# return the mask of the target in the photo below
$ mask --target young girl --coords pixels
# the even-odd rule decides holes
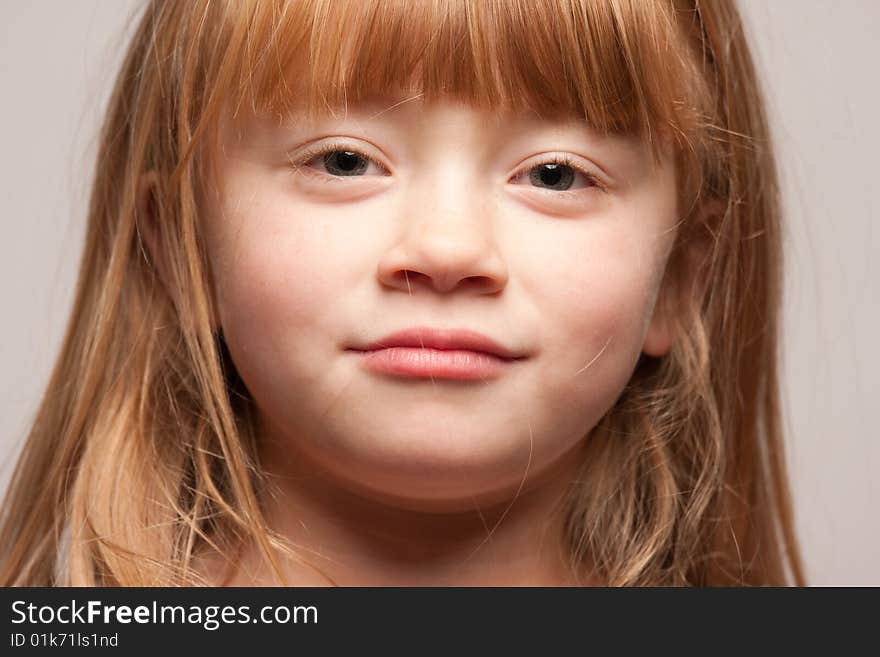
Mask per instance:
[[[736,8],[729,2],[377,0],[368,1],[213,2],[150,2],[121,70],[104,125],[76,300],[64,345],[4,503],[0,548],[0,582],[6,585],[773,585],[803,582],[785,471],[778,392],[777,343],[781,282],[780,216],[775,168],[756,77]]]

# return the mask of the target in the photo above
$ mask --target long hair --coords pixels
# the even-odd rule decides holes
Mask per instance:
[[[281,117],[294,101],[306,102],[309,112],[325,112],[375,93],[409,91],[430,100],[451,96],[479,108],[535,111],[541,116],[577,116],[602,132],[636,135],[659,152],[663,144],[672,146],[677,167],[679,227],[665,274],[673,285],[683,281],[690,245],[708,243],[698,286],[660,301],[671,305],[678,337],[670,353],[658,358],[643,356],[621,397],[586,438],[580,482],[568,500],[566,527],[573,566],[588,564],[593,576],[611,585],[772,585],[803,582],[786,474],[780,411],[777,347],[782,269],[777,175],[759,85],[736,7],[728,0],[570,0],[471,2],[464,0],[286,1],[152,1],[145,7],[115,86],[103,125],[75,302],[62,348],[5,498],[0,533],[0,582],[4,585],[173,585],[206,583],[193,564],[208,547],[228,554],[252,542],[283,584],[278,552],[298,553],[268,526],[260,505],[264,489],[251,406],[220,336],[212,332],[213,284],[199,229],[199,211],[227,128],[255,111]],[[140,239],[138,187],[148,174],[156,177],[152,201],[168,273],[160,279]]]

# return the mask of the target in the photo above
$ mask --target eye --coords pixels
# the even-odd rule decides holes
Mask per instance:
[[[290,163],[296,171],[320,177],[326,179],[352,177],[362,177],[366,175],[387,175],[387,170],[374,159],[349,145],[337,143],[326,143],[310,149],[298,156],[296,161]]]
[[[551,191],[576,193],[580,190],[594,188],[605,189],[598,177],[566,155],[558,155],[546,161],[531,165],[517,173],[510,182],[517,183],[526,179],[534,187]]]
[[[329,174],[339,176],[355,176],[362,175],[367,169],[369,164],[369,160],[359,153],[352,151],[347,151],[335,150],[324,154],[321,157],[324,166]]]

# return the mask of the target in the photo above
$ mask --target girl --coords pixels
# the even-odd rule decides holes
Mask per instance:
[[[60,357],[5,500],[0,543],[3,585],[773,585],[803,582],[786,477],[780,422],[776,345],[781,286],[780,219],[774,163],[756,77],[736,9],[730,2],[377,0],[367,1],[210,2],[150,2],[131,44],[104,125],[75,306]]]

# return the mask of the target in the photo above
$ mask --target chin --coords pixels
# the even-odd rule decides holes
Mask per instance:
[[[469,487],[456,486],[453,490],[439,489],[428,490],[422,485],[408,487],[386,486],[378,487],[361,482],[347,481],[338,483],[352,493],[378,504],[403,511],[431,514],[456,514],[472,512],[478,509],[482,511],[498,505],[506,504],[516,496],[519,489],[519,480],[512,486],[495,489],[474,486],[473,481]]]
[[[524,487],[528,487],[538,472],[537,455],[533,454],[530,462],[530,446],[528,442],[492,452],[458,449],[435,453],[424,444],[402,451],[392,448],[364,453],[362,445],[344,455],[338,451],[316,455],[319,465],[330,483],[364,498],[395,508],[428,513],[457,513],[482,509],[509,501]]]

